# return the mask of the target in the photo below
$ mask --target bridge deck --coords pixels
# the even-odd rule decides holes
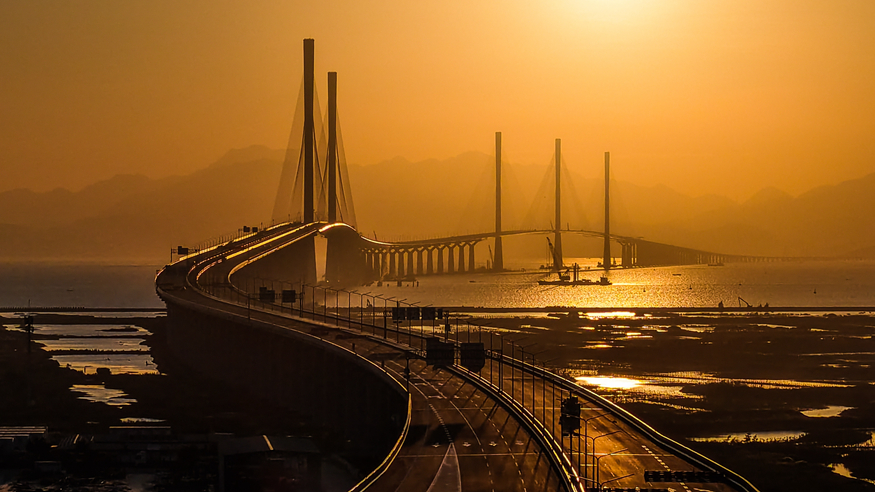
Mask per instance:
[[[525,429],[518,417],[522,412],[539,421],[581,473],[581,481],[589,488],[600,482],[612,487],[633,487],[724,492],[736,489],[724,483],[647,483],[644,478],[644,471],[707,471],[655,442],[617,415],[617,410],[594,399],[583,401],[582,419],[591,419],[586,427],[586,436],[562,437],[560,431],[558,402],[573,390],[579,395],[581,390],[570,382],[547,378],[518,360],[503,355],[491,358],[479,376],[460,368],[450,371],[427,368],[422,360],[410,359],[410,390],[413,403],[412,427],[399,456],[374,486],[372,490],[428,490],[434,485],[436,490],[550,490],[562,488],[555,467],[550,466],[549,455]],[[422,329],[386,328],[358,320],[344,319],[341,312],[317,314],[290,310],[277,304],[252,301],[240,305],[240,291],[228,282],[209,286],[209,295],[196,286],[199,272],[211,267],[225,279],[237,264],[263,252],[256,242],[248,252],[218,263],[206,261],[185,271],[189,286],[174,290],[172,294],[217,310],[250,317],[288,329],[301,330],[348,349],[379,364],[398,381],[404,381],[403,372],[409,358],[417,353],[425,334]],[[524,405],[509,410],[492,396],[499,388]],[[303,230],[297,235],[287,235],[287,241],[313,232]]]
[[[449,372],[426,367],[422,360],[414,358],[410,362],[410,391],[412,399],[411,429],[398,456],[380,478],[367,490],[472,490],[495,491],[559,490],[563,488],[542,450],[517,421],[487,394],[474,388],[462,378]],[[283,313],[264,310],[221,300],[233,297],[233,288],[226,286],[210,295],[190,287],[184,287],[177,283],[179,287],[166,292],[165,296],[199,304],[206,308],[317,336],[328,342],[348,349],[380,365],[393,377],[405,384],[404,372],[410,352],[408,347],[341,329],[327,323],[328,319],[304,319],[287,312]],[[213,266],[227,275],[238,261],[225,261]],[[193,266],[183,274],[195,283],[202,267]],[[164,277],[165,285],[171,278]]]

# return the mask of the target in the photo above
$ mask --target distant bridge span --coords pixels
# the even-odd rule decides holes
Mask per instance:
[[[383,242],[336,229],[331,233],[343,235],[335,244],[333,256],[359,257],[357,265],[348,260],[328,264],[344,264],[345,268],[353,267],[354,272],[326,272],[329,278],[348,277],[346,279],[401,278],[413,275],[465,272],[475,271],[475,244],[487,239],[493,240],[493,260],[490,268],[495,271],[504,271],[503,238],[510,236],[552,234],[552,270],[565,269],[562,240],[562,234],[573,234],[604,239],[602,263],[606,268],[619,267],[623,268],[734,262],[770,261],[776,258],[724,254],[675,246],[630,236],[610,234],[610,152],[605,153],[604,231],[597,231],[559,227],[567,222],[562,219],[561,182],[562,178],[561,139],[555,139],[555,154],[550,172],[555,186],[551,229],[502,230],[502,191],[501,132],[495,132],[495,227],[489,232],[410,241]],[[337,73],[329,72],[327,127],[321,129],[328,139],[317,138],[321,121],[314,95],[312,42],[305,51],[303,99],[296,110],[296,120],[304,123],[300,128],[294,123],[275,201],[273,216],[274,223],[323,224],[347,224],[354,232],[356,223],[350,184],[347,175],[336,114]],[[612,243],[620,244],[620,256],[614,256],[611,252]]]
[[[412,275],[475,272],[475,244],[485,240],[512,236],[556,234],[556,230],[533,229],[525,230],[495,231],[435,238],[390,242],[380,241],[362,236],[363,243],[361,247],[366,264],[371,271],[393,278]],[[726,254],[688,248],[647,240],[637,237],[608,234],[609,240],[619,243],[622,249],[619,267],[625,268],[699,264],[714,264],[736,262],[778,261],[783,258]],[[564,229],[560,233],[599,238],[605,238],[605,232],[580,229]]]

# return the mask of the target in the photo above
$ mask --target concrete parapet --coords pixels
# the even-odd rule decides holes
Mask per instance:
[[[194,370],[207,376],[248,390],[260,397],[267,398],[302,415],[318,426],[332,430],[339,441],[345,443],[343,453],[361,463],[376,466],[392,449],[405,423],[407,407],[407,397],[402,387],[372,364],[343,348],[307,334],[280,326],[202,307],[194,303],[167,298],[168,320],[168,344],[178,358]],[[305,323],[286,319],[288,324]]]

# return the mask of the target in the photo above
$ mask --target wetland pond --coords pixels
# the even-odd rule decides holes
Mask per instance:
[[[60,366],[81,372],[86,375],[119,374],[160,374],[151,355],[145,337],[151,335],[147,329],[131,324],[38,324],[34,325],[33,339],[47,351]],[[74,384],[70,389],[82,399],[114,406],[127,406],[137,401],[118,389],[105,388],[103,384]],[[18,325],[6,324],[5,328],[9,330],[22,330]]]

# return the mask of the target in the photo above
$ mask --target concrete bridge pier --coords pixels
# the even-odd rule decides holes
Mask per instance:
[[[630,268],[636,266],[636,247],[635,243],[621,243],[622,252],[621,261],[621,266],[624,268]]]
[[[352,286],[361,285],[371,278],[370,268],[366,268],[366,263],[362,237],[353,228],[343,224],[336,224],[323,229],[322,234],[327,238],[326,272],[326,281],[332,284],[343,286]]]
[[[463,273],[466,271],[465,264],[465,257],[464,253],[465,249],[465,243],[459,244],[458,267],[458,273]]]
[[[416,272],[419,276],[420,275],[424,274],[424,267],[423,254],[425,250],[422,248],[420,248],[416,250],[417,258],[417,268]]]
[[[446,273],[450,274],[455,273],[454,260],[454,245],[451,244],[447,246],[448,255],[447,262],[447,268]]]
[[[372,251],[365,249],[361,251],[364,268],[369,276],[373,276]]]
[[[441,246],[437,248],[437,271],[436,273],[440,274],[444,274],[444,248],[445,247]]]
[[[407,251],[407,270],[406,272],[409,277],[415,275],[414,264],[414,257],[415,251],[411,249]],[[421,264],[421,256],[420,258],[420,266]]]
[[[390,250],[388,254],[389,258],[388,273],[389,278],[395,277],[397,273],[396,268],[396,250]]]
[[[426,267],[426,274],[433,274],[434,272],[433,255],[433,251],[436,249],[432,247],[429,247],[424,250],[427,256]]]
[[[469,246],[469,258],[468,260],[469,272],[474,272],[475,270],[475,244],[477,243],[470,243]]]

